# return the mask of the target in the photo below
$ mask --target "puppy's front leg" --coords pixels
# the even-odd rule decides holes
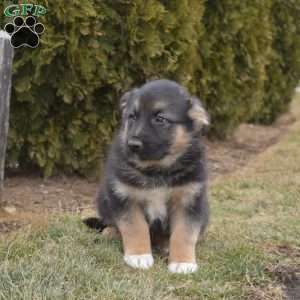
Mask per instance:
[[[140,208],[138,207],[132,207],[128,212],[117,221],[117,225],[122,237],[124,252],[124,259],[126,263],[130,266],[134,268],[140,268],[145,269],[150,268],[153,264],[154,260],[151,251],[151,246],[149,228],[144,216]]]
[[[173,215],[171,223],[170,249],[169,260],[169,264],[168,268],[170,272],[175,273],[191,273],[196,271],[198,267],[196,262],[195,249],[199,234],[200,230],[200,225],[188,219],[186,213],[183,208],[182,208]]]

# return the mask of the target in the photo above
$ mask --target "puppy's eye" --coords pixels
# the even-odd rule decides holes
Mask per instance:
[[[168,124],[170,123],[169,120],[160,115],[156,115],[154,121],[156,122],[154,123],[161,124]]]
[[[128,117],[129,119],[130,120],[134,120],[134,122],[137,118],[137,117],[136,113],[131,113],[131,115],[130,113]]]

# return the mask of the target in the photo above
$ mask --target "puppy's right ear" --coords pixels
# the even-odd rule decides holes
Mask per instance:
[[[196,129],[201,129],[206,126],[206,127],[209,126],[210,122],[208,113],[207,112],[202,105],[199,99],[193,96],[189,99],[190,103],[190,108],[188,112],[189,117],[193,120],[194,124]]]
[[[133,97],[136,93],[138,89],[136,88],[132,90],[125,93],[124,94],[120,99],[120,104],[119,102],[120,110],[122,114],[123,115],[126,110],[127,107],[130,100],[132,100]]]

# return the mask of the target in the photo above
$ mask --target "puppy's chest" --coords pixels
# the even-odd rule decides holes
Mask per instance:
[[[127,186],[123,186],[123,190],[130,200],[135,202],[139,204],[143,209],[150,223],[152,223],[155,219],[159,219],[163,222],[166,218],[167,220],[168,210],[171,201],[172,189],[167,187],[159,187],[148,189],[140,189]]]
[[[168,212],[168,208],[170,204],[171,193],[171,189],[165,188],[158,188],[143,193],[145,194],[141,197],[137,198],[137,199],[143,206],[150,223],[154,221],[155,219],[159,219],[163,221],[167,219]]]
[[[168,212],[176,206],[185,206],[190,204],[194,198],[195,194],[200,190],[201,186],[199,183],[190,183],[184,186],[172,187],[165,186],[161,186],[153,188],[144,189],[130,186],[124,183],[118,182],[116,186],[116,192],[123,197],[135,202],[141,205],[150,223],[157,219],[164,221],[168,218]]]

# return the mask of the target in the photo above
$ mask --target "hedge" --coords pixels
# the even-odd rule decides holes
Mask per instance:
[[[300,0],[290,0],[286,1],[278,0],[274,0],[271,13],[272,38],[272,53],[270,63],[266,66],[267,70],[267,79],[264,92],[263,105],[258,113],[252,117],[252,121],[268,124],[272,123],[277,117],[280,114],[287,111],[293,93],[295,88],[299,82],[300,76]]]
[[[123,92],[148,80],[158,78],[168,78],[179,81],[204,102],[212,118],[211,135],[226,138],[239,123],[250,121],[271,123],[278,114],[287,109],[294,89],[300,77],[299,57],[300,9],[300,0],[246,0],[242,1],[232,0],[171,0],[120,0],[116,1],[74,0],[67,6],[63,0],[52,1],[41,0],[27,2],[42,4],[48,9],[48,13],[39,19],[46,27],[40,46],[34,50],[27,48],[17,49],[15,54],[11,114],[11,125],[8,149],[8,167],[18,166],[22,169],[37,167],[47,176],[59,171],[89,174],[99,169],[99,164],[119,119],[117,107],[118,99]],[[7,21],[2,17],[1,26]]]

